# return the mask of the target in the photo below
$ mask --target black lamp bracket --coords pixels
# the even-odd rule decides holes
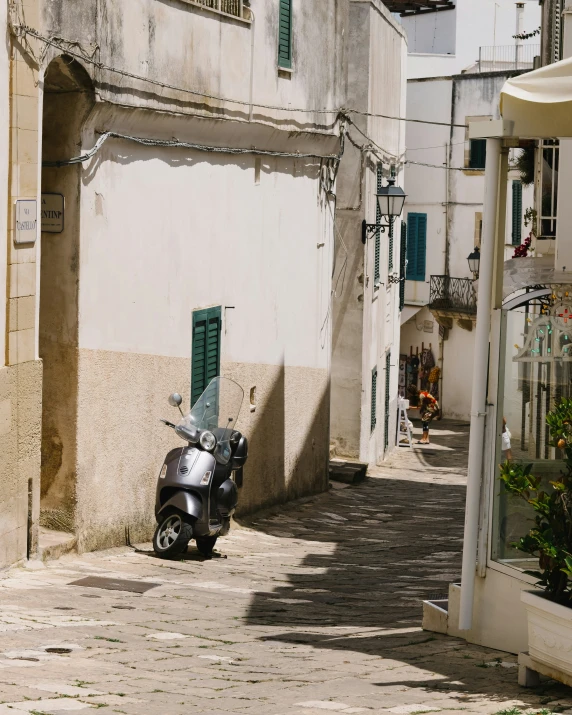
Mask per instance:
[[[400,284],[398,283],[404,282],[405,279],[399,275],[395,273],[393,274],[388,276],[388,284]]]
[[[391,220],[386,224],[368,224],[364,219],[362,222],[362,243],[365,245],[367,241],[367,238],[373,235],[378,232],[385,233],[387,228],[391,228],[393,221]]]

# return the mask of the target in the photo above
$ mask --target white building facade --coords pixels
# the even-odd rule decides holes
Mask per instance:
[[[470,271],[468,258],[475,248],[480,249],[483,213],[485,149],[483,141],[469,141],[466,125],[472,121],[489,121],[499,118],[498,96],[510,72],[480,73],[476,72],[446,77],[408,80],[407,118],[436,122],[434,125],[410,122],[407,127],[407,196],[404,213],[408,239],[405,303],[402,319],[400,353],[406,362],[404,393],[409,384],[433,390],[438,397],[444,417],[468,421],[470,415],[475,326],[477,308],[475,276]],[[507,191],[510,198],[505,225],[505,256],[510,257],[532,229],[525,222],[526,210],[534,208],[533,187],[524,183],[520,172],[515,168],[509,173]],[[437,384],[427,382],[433,365],[439,368]],[[433,355],[428,368],[421,364],[428,350]]]
[[[403,185],[403,158],[405,147],[405,128],[403,122],[381,116],[403,117],[405,112],[406,44],[403,30],[380,0],[355,0],[350,3],[350,29],[348,49],[348,106],[358,111],[349,113],[344,153],[338,180],[336,212],[336,264],[334,276],[331,419],[331,441],[337,456],[357,459],[367,463],[378,463],[395,447],[397,413],[399,322],[402,294],[400,276],[404,268],[401,247],[401,222],[398,218],[390,229],[369,231],[364,237],[363,222],[372,226],[386,222],[377,211],[376,193],[393,176],[398,185]]]
[[[31,364],[34,372],[25,385],[37,400],[37,423],[8,422],[6,439],[25,438],[30,457],[5,451],[2,458],[24,472],[14,489],[19,511],[0,523],[6,536],[15,522],[16,536],[0,564],[11,563],[36,550],[38,526],[66,531],[80,552],[124,543],[126,528],[134,541],[152,535],[155,482],[166,451],[173,446],[173,435],[157,419],[168,416],[167,395],[177,389],[188,406],[217,372],[239,381],[246,395],[238,425],[251,441],[239,508],[244,512],[326,489],[329,445],[332,265],[334,260],[334,197],[341,143],[339,108],[346,105],[348,1],[322,2],[241,0],[165,2],[142,0],[129,4],[59,1],[10,17],[13,43],[39,79],[26,84],[21,103],[34,117],[38,140],[27,145],[27,160],[37,180],[19,188],[17,196],[42,206],[42,196],[64,203],[63,224],[40,231],[23,245],[7,230],[5,255],[11,256],[10,335],[6,374]],[[13,416],[34,405],[15,394],[8,397]],[[12,133],[12,156],[18,155],[20,135]],[[0,91],[7,91],[0,55]]]

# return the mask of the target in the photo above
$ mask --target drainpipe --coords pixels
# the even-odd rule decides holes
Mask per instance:
[[[250,101],[249,122],[253,122],[253,101],[254,79],[254,69],[255,65],[254,58],[254,53],[255,45],[254,47],[255,16],[254,12],[250,6],[251,20],[251,60],[250,83]]]
[[[475,337],[475,359],[473,377],[468,470],[463,554],[459,630],[469,630],[472,626],[472,620],[479,525],[479,513],[485,430],[486,396],[491,318],[493,277],[498,201],[500,162],[502,139],[487,139],[486,154],[485,187],[478,296],[476,332]]]

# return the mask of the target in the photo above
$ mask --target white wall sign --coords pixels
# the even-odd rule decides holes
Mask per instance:
[[[15,203],[15,231],[14,240],[15,244],[28,244],[35,243],[37,230],[37,201],[34,199],[18,199]]]
[[[60,233],[64,231],[64,195],[56,193],[46,193],[41,195],[41,232]]]

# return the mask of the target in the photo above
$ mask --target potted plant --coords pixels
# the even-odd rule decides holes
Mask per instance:
[[[520,551],[539,558],[538,570],[525,572],[536,578],[541,591],[522,591],[521,598],[527,610],[529,638],[529,655],[538,662],[555,667],[568,675],[572,674],[572,399],[562,398],[546,417],[550,435],[550,444],[563,454],[563,469],[558,480],[543,483],[541,478],[532,474],[532,465],[523,465],[508,461],[500,466],[500,478],[509,493],[525,500],[535,512],[534,523],[529,532],[513,545]]]

